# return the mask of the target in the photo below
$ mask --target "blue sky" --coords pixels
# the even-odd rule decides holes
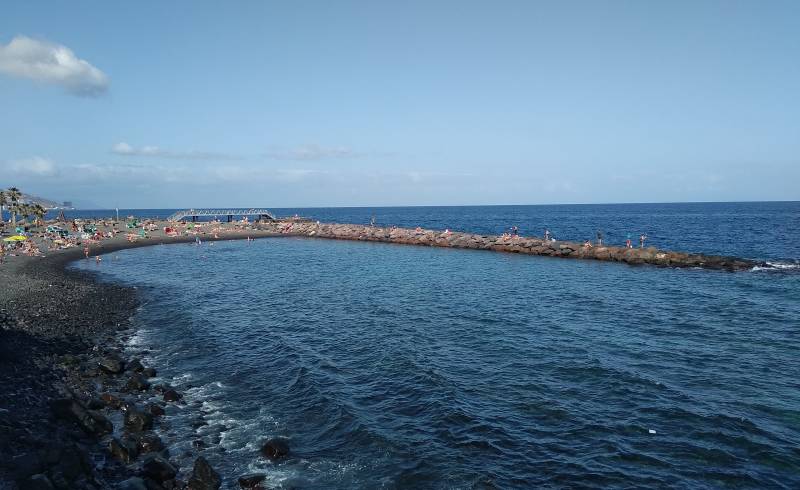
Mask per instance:
[[[15,185],[35,194],[110,207],[426,205],[765,200],[800,200],[800,5],[796,2],[679,1],[673,2],[429,2],[187,2],[24,2],[0,7],[0,186]]]

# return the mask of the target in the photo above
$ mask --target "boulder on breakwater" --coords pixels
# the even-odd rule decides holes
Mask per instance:
[[[288,235],[347,240],[372,241],[413,245],[497,251],[533,255],[619,262],[635,265],[646,264],[661,267],[686,268],[699,268],[730,271],[748,270],[760,264],[755,261],[734,257],[685,253],[660,250],[654,247],[636,248],[605,246],[589,246],[572,242],[546,240],[535,237],[479,235],[468,233],[422,229],[390,228],[348,224],[330,224],[311,222],[274,222],[275,231]]]

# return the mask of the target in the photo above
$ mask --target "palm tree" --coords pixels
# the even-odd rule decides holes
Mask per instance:
[[[12,226],[16,227],[16,215],[19,210],[20,204],[20,200],[22,196],[21,191],[15,187],[10,187],[6,192],[10,203],[9,210],[11,213],[11,218]]]
[[[32,212],[36,217],[36,226],[41,227],[44,223],[44,217],[47,211],[40,203],[35,203],[32,208]]]
[[[31,205],[25,203],[21,203],[17,205],[17,212],[20,218],[27,223],[31,214],[32,209]]]
[[[3,221],[3,211],[4,207],[8,204],[8,198],[5,191],[1,190],[0,191],[0,223],[4,222]]]

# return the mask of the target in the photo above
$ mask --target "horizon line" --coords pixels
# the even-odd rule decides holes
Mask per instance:
[[[642,202],[578,202],[523,204],[519,203],[513,204],[458,204],[438,205],[434,204],[414,205],[343,205],[321,206],[222,206],[222,208],[235,209],[250,209],[254,208],[277,209],[350,209],[373,208],[391,208],[462,207],[504,207],[527,206],[588,206],[597,205],[601,206],[620,205],[644,205],[663,204],[667,205],[678,204],[737,204],[760,203],[800,203],[800,200],[744,200],[742,201],[664,201]],[[138,210],[206,209],[221,208],[220,206],[183,206],[181,207],[158,207],[150,208],[128,207],[84,208],[76,207],[67,211],[102,211],[119,209]],[[49,208],[52,210],[64,208]]]

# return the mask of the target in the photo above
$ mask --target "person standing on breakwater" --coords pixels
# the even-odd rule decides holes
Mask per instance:
[[[626,244],[626,248],[632,248],[631,236],[629,232],[627,235]]]
[[[603,236],[603,234],[601,230],[597,230],[596,236],[597,238],[597,244],[598,246],[602,246]]]
[[[550,239],[550,233],[549,229],[546,228],[544,234],[544,239],[547,243]]]
[[[640,248],[644,249],[645,240],[646,242],[647,237],[646,233],[642,233],[639,240],[640,242]]]

